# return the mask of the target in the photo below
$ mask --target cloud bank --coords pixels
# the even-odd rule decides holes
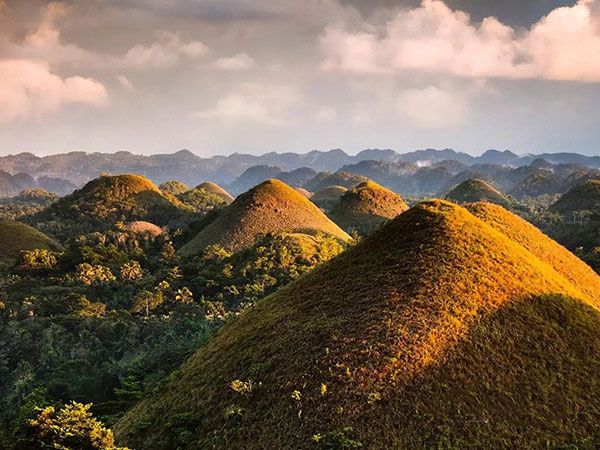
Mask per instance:
[[[520,79],[540,79],[583,82],[600,82],[600,18],[597,0],[581,0],[573,6],[555,9],[525,32],[503,24],[493,17],[486,18],[480,23],[474,23],[466,12],[452,10],[441,0],[424,0],[419,8],[400,10],[382,25],[365,23],[361,30],[351,31],[336,27],[328,27],[321,36],[320,43],[325,56],[323,67],[328,70],[371,73],[397,73],[405,71],[421,71],[453,74],[457,76]]]

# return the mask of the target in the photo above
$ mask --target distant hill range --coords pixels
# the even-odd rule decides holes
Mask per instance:
[[[304,154],[271,152],[259,156],[235,153],[228,156],[200,157],[185,149],[175,153],[146,156],[123,151],[112,153],[96,153],[74,152],[41,157],[28,153],[0,157],[0,196],[12,196],[25,189],[40,188],[63,195],[106,172],[112,174],[137,173],[159,184],[172,180],[178,180],[192,187],[208,179],[221,185],[236,195],[269,178],[278,178],[295,187],[307,187],[317,173],[342,171],[362,175],[402,194],[418,195],[445,192],[469,178],[477,178],[485,180],[504,192],[516,189],[512,195],[521,196],[539,192],[537,180],[554,182],[548,174],[558,174],[562,180],[572,172],[600,169],[600,156],[591,157],[573,153],[547,153],[536,155],[518,155],[510,151],[488,150],[479,157],[449,149],[440,150],[428,149],[401,154],[393,150],[368,149],[352,156],[339,149],[326,151],[313,151]],[[522,189],[518,184],[532,174],[533,178]],[[569,189],[573,185],[561,186],[559,194]],[[468,174],[460,175],[468,169]]]

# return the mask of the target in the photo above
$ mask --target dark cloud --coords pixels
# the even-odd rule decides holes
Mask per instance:
[[[571,0],[447,0],[446,2],[450,7],[470,13],[474,20],[479,21],[488,16],[496,17],[505,23],[514,27],[528,27],[557,7],[574,5],[577,1]],[[420,4],[421,0],[340,0],[344,3],[354,6],[366,15],[370,15],[380,8],[416,7]]]

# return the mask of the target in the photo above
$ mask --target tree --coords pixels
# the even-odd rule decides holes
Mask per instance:
[[[113,433],[99,421],[93,417],[90,411],[91,404],[84,405],[76,402],[72,402],[56,412],[55,408],[50,406],[40,411],[37,417],[29,421],[31,448],[41,449],[50,448],[61,450],[125,450],[124,448],[118,449],[115,445]]]

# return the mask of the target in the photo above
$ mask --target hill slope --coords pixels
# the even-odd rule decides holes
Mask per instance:
[[[232,195],[220,186],[215,183],[211,182],[203,182],[195,188],[198,189],[203,189],[208,192],[210,192],[219,196],[228,204],[232,203],[236,199]]]
[[[184,364],[170,385],[129,412],[114,428],[120,441],[139,448],[300,449],[320,448],[427,449],[431,448],[532,449],[598,443],[600,411],[600,297],[600,278],[569,280],[541,257],[561,249],[552,240],[541,242],[535,254],[519,243],[538,238],[524,229],[505,234],[458,205],[434,200],[408,210],[354,247],[241,314]],[[499,209],[496,213],[508,224],[513,216]],[[574,258],[573,265],[585,272],[585,265]],[[577,288],[592,283],[589,293]]]
[[[172,195],[177,195],[189,191],[189,187],[183,183],[179,181],[175,180],[170,180],[160,185],[159,188],[164,193]]]
[[[51,235],[68,238],[78,234],[93,231],[102,231],[118,221],[124,221],[145,220],[162,226],[179,214],[183,206],[175,197],[161,192],[158,187],[146,178],[136,175],[117,175],[115,176],[102,176],[89,182],[81,189],[58,200],[45,210],[29,218],[28,223],[33,224]]]
[[[471,178],[459,184],[446,194],[446,198],[451,201],[461,204],[465,203],[484,202],[488,202],[504,206],[509,206],[511,202],[507,197],[483,180]]]
[[[311,234],[320,232],[330,234],[343,240],[348,240],[348,235],[332,222],[308,200],[292,188],[278,180],[268,180],[238,197],[235,202],[225,209],[222,215],[200,232],[194,239],[178,251],[183,256],[189,256],[202,252],[207,245],[218,244],[230,251],[236,251],[251,245],[259,234],[286,231]]]
[[[42,249],[55,251],[59,251],[63,248],[57,243],[44,234],[33,228],[23,223],[10,220],[2,220],[0,223],[0,261],[8,263],[13,262],[19,257],[21,251],[25,250]]]
[[[360,234],[369,234],[389,220],[394,218],[409,208],[401,196],[388,189],[381,186],[374,182],[368,181],[360,184],[355,188],[347,191],[329,213],[329,217],[345,231],[356,231]]]
[[[320,208],[325,210],[329,210],[335,205],[348,189],[342,186],[333,185],[335,186],[328,186],[322,189],[315,193],[311,196],[310,200]]]
[[[600,211],[600,181],[595,180],[591,180],[574,187],[560,197],[554,204],[550,206],[550,210],[565,215],[571,214],[574,212],[586,210],[593,211]]]

